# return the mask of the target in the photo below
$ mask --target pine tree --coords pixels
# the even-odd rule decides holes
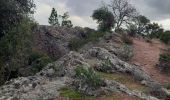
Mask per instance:
[[[69,16],[68,12],[67,12],[63,14],[64,15],[60,17],[62,17],[62,26],[65,27],[69,27],[69,28],[73,26],[71,20],[68,20]]]
[[[48,21],[50,25],[59,27],[60,25],[58,19],[59,16],[58,15],[56,10],[54,9],[56,8],[52,8],[52,10],[51,14],[49,18],[49,21]]]

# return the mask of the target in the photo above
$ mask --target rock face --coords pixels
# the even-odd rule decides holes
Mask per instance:
[[[81,38],[82,37],[86,34],[85,29],[81,28],[74,28],[58,27],[60,28],[50,26],[46,26],[40,25],[42,26],[38,26],[34,33],[34,47],[39,50],[46,53],[52,57],[56,58],[57,59],[63,56],[68,53],[69,53],[68,43],[72,38],[77,37]]]

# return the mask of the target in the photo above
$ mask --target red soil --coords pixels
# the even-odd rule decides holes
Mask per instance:
[[[159,71],[158,67],[156,67],[156,65],[159,61],[159,55],[161,51],[161,49],[166,48],[166,45],[162,43],[158,40],[153,40],[152,43],[148,43],[143,39],[135,39],[137,38],[133,39],[134,45],[134,56],[130,62],[134,64],[139,64],[144,71],[148,74],[155,80],[163,84],[170,82],[170,76],[163,74]]]

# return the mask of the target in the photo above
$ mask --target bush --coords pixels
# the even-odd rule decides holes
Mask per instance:
[[[159,62],[159,66],[162,72],[166,73],[170,73],[170,50],[166,50],[161,54],[160,55]]]
[[[69,43],[69,48],[72,50],[77,51],[84,45],[88,42],[86,39],[74,38],[70,40]]]
[[[170,31],[165,31],[167,32],[162,33],[160,37],[160,40],[167,44],[170,43]]]
[[[121,39],[125,44],[127,44],[132,45],[133,43],[133,41],[130,36],[126,34],[122,34]]]
[[[106,60],[102,62],[100,66],[96,67],[96,70],[103,72],[107,72],[111,71],[112,65],[112,64],[109,58],[106,59]]]
[[[170,62],[170,55],[165,54],[161,54],[159,60],[165,62]]]
[[[170,83],[169,83],[164,87],[167,88],[169,91],[170,89]]]
[[[10,28],[12,29],[2,37],[0,41],[0,57],[1,62],[2,62],[0,66],[1,66],[0,71],[0,80],[4,80],[4,81],[8,80],[12,78],[15,78],[19,76],[19,71],[18,73],[19,68],[24,67],[27,65],[28,60],[30,52],[31,52],[32,48],[32,38],[33,32],[31,31],[35,28],[36,24],[36,23],[28,18],[24,18],[21,23],[19,23],[16,27]]]
[[[77,78],[81,80],[82,85],[86,85],[87,83],[88,86],[96,88],[102,85],[102,81],[100,77],[101,76],[98,76],[92,68],[87,68],[87,69],[81,66],[77,66],[77,68],[75,70],[76,74],[75,75]]]
[[[133,56],[133,50],[132,46],[125,44],[116,52],[118,53],[116,53],[119,58],[125,61],[129,61]]]
[[[100,39],[99,38],[103,37],[106,33],[102,32],[96,32],[88,34],[88,36],[84,38],[74,38],[69,41],[69,48],[72,50],[77,51],[78,50],[86,44],[90,42],[96,42]]]
[[[29,64],[31,67],[31,71],[33,72],[29,72],[34,74],[40,71],[48,64],[52,62],[52,59],[48,57],[48,56],[38,52],[34,52],[30,55],[29,60]]]

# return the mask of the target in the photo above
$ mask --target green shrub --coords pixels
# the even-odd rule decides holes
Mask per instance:
[[[98,87],[102,85],[102,81],[99,75],[98,76],[92,68],[89,68],[85,69],[85,68],[81,66],[77,66],[77,68],[75,70],[76,73],[75,76],[82,81],[82,86],[84,84],[85,85],[86,84],[90,86],[91,87],[97,88]]]
[[[121,40],[126,44],[132,45],[133,43],[133,41],[130,36],[126,34],[122,34]]]
[[[107,33],[105,32],[97,32],[89,34],[86,40],[89,42],[96,42]]]
[[[0,57],[1,62],[2,62],[0,66],[3,68],[0,68],[0,80],[2,80],[6,81],[12,79],[10,78],[15,78],[19,76],[20,75],[18,71],[19,71],[20,68],[27,66],[28,58],[32,49],[32,45],[33,41],[32,40],[33,32],[32,32],[35,27],[36,27],[36,23],[28,18],[26,18],[22,20],[21,23],[20,23],[14,27],[13,27],[1,38],[0,43]],[[4,74],[1,74],[2,73]]]
[[[121,59],[125,61],[129,61],[133,56],[133,49],[131,45],[124,44],[122,47],[121,46],[117,52],[117,56]]]
[[[78,50],[86,44],[90,42],[96,42],[100,39],[99,38],[103,37],[106,33],[102,32],[96,32],[88,34],[88,36],[84,38],[74,38],[69,41],[69,48],[72,50],[77,51]]]
[[[170,31],[165,31],[167,32],[162,33],[160,37],[160,40],[167,44],[170,42]]]
[[[161,54],[159,60],[165,62],[170,62],[170,55],[165,54]]]
[[[61,89],[60,92],[60,96],[64,97],[68,97],[68,99],[73,100],[95,100],[93,98],[85,95],[79,92],[74,90],[67,87],[65,87]]]
[[[112,64],[109,58],[106,59],[108,60],[103,61],[101,67],[96,70],[98,70],[103,72],[107,72],[111,71],[112,65]]]
[[[69,48],[72,50],[77,51],[84,45],[88,42],[86,39],[74,38],[70,40],[69,43]]]
[[[29,64],[31,67],[32,73],[34,74],[40,71],[48,64],[52,62],[52,59],[46,55],[42,54],[38,52],[33,52],[30,56],[29,60]]]
[[[164,73],[165,73],[169,74],[170,72],[170,50],[164,50],[162,54],[160,54],[159,63],[160,70]]]
[[[170,89],[170,83],[169,83],[164,87],[167,88],[169,91]]]

